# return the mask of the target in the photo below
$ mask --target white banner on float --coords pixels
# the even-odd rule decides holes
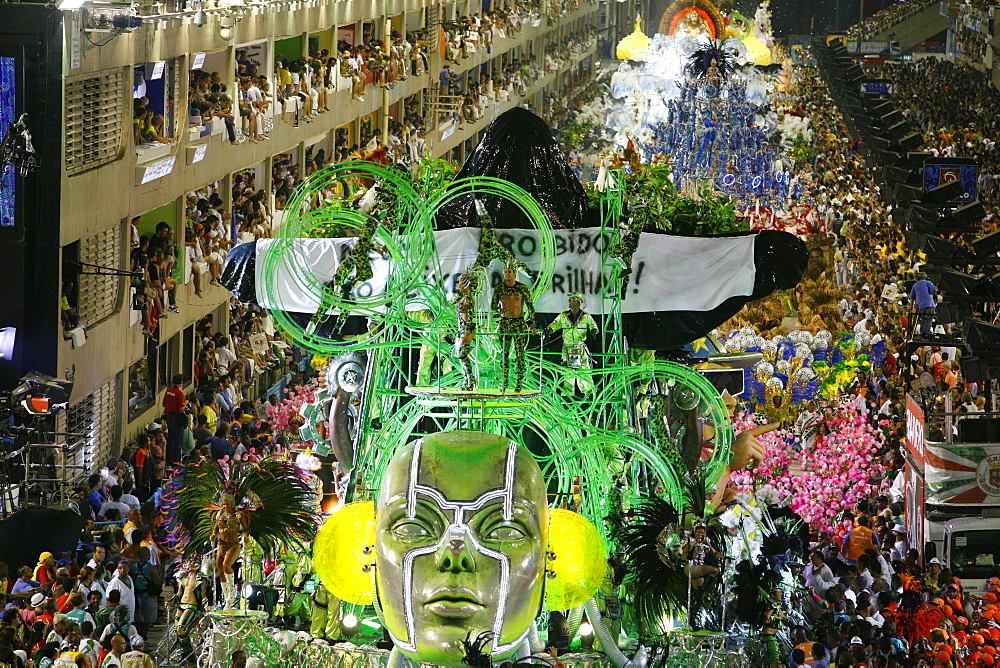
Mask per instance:
[[[709,311],[730,297],[751,295],[755,283],[754,246],[756,235],[716,238],[682,237],[643,233],[633,259],[631,279],[621,310],[626,313],[661,311]],[[261,240],[257,242],[256,294],[262,306],[297,312],[314,312],[319,304],[314,286],[331,281],[343,256],[354,245],[352,239],[301,239],[293,241],[293,251],[278,262],[272,276],[263,275],[264,257],[274,240]],[[601,265],[601,254],[611,235],[596,229],[555,231],[556,259],[552,283],[536,304],[537,312],[556,313],[567,309],[566,294],[576,291],[583,293],[594,310],[611,270]],[[428,281],[443,286],[450,298],[458,278],[476,259],[480,233],[477,228],[462,228],[435,232],[440,269],[427,267]],[[535,232],[529,230],[497,230],[497,240],[534,271],[542,264]],[[355,289],[353,296],[358,299],[384,292],[390,262],[374,251],[370,255],[373,279]],[[495,261],[488,271],[491,286],[502,281],[502,265]],[[487,287],[483,298],[489,301],[491,289]]]

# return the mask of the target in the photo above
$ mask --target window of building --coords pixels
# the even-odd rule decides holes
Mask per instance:
[[[176,138],[178,130],[176,100],[179,94],[178,59],[160,60],[136,66],[133,72],[133,121],[138,124],[132,131],[138,133],[135,143],[137,148],[141,145],[160,145],[157,137],[165,139]]]
[[[128,390],[129,394],[128,405],[128,420],[132,421],[151,407],[155,400],[155,389],[151,373],[149,356],[144,356],[129,366]]]
[[[195,336],[195,328],[193,324],[183,330],[182,343],[181,368],[179,372],[183,374],[185,385],[191,383],[194,378],[193,370],[194,366]]]
[[[99,271],[99,267],[122,270],[123,252],[122,248],[123,238],[122,226],[118,225],[107,229],[100,233],[83,238],[79,242],[80,273],[78,279],[77,316],[80,326],[90,328],[117,313],[121,305],[123,278],[119,276],[94,274],[89,272]]]
[[[65,97],[62,117],[65,127],[65,166],[67,174],[71,176],[111,163],[122,156],[123,101],[123,72],[120,68],[69,80],[65,83]]]
[[[169,387],[172,376],[176,373],[180,365],[180,343],[181,333],[177,333],[166,342],[159,346],[156,353],[157,361],[157,388],[162,391]]]
[[[118,429],[115,417],[118,411],[118,390],[121,373],[90,394],[73,404],[67,411],[67,433],[82,434],[79,438],[83,445],[67,457],[67,477],[82,480],[98,467],[104,465],[113,454],[118,435]]]
[[[203,54],[198,54],[191,64],[191,68],[188,74],[188,92],[185,117],[193,139],[195,131],[200,137],[223,133],[224,126],[218,114],[225,112],[232,113],[235,91],[231,89],[232,80],[226,73],[229,55],[226,50]],[[220,120],[213,124],[213,118]]]

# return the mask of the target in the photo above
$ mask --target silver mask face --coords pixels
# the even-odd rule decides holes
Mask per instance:
[[[507,438],[476,432],[448,432],[430,435],[400,451],[387,468],[379,501],[376,531],[377,590],[386,625],[395,644],[409,657],[424,662],[446,665],[458,664],[465,655],[461,641],[492,633],[492,655],[499,657],[512,653],[523,641],[540,608],[543,592],[547,522],[546,494],[541,473],[532,455]]]

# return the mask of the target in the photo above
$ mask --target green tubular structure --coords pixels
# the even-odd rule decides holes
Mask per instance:
[[[549,288],[555,270],[556,248],[554,231],[543,210],[525,190],[504,180],[482,177],[457,180],[445,185],[440,173],[430,172],[418,182],[394,169],[372,163],[354,162],[322,169],[301,184],[287,207],[288,221],[259,264],[259,291],[265,302],[279,270],[290,273],[301,289],[323,301],[322,308],[375,316],[379,326],[375,333],[347,342],[309,334],[282,311],[272,310],[277,325],[303,348],[328,357],[362,349],[370,358],[365,400],[361,410],[352,500],[373,497],[392,454],[412,439],[421,420],[429,420],[435,429],[473,428],[502,434],[523,443],[543,441],[545,452],[535,452],[553,494],[562,499],[572,495],[578,479],[580,510],[594,521],[608,514],[607,499],[616,482],[629,482],[625,500],[656,490],[678,507],[684,507],[688,472],[659,445],[644,438],[635,413],[636,389],[647,385],[653,377],[682,384],[698,393],[705,422],[715,427],[715,449],[709,461],[699,464],[710,487],[728,464],[732,435],[728,412],[713,386],[701,374],[682,365],[665,362],[629,365],[622,329],[617,280],[605,280],[605,294],[597,307],[607,323],[600,366],[590,371],[599,389],[582,401],[555,391],[565,369],[551,356],[529,350],[527,385],[540,387],[543,396],[528,400],[413,399],[403,391],[414,372],[401,361],[401,350],[430,346],[452,368],[437,381],[443,386],[461,386],[460,365],[453,346],[446,343],[443,334],[455,332],[457,313],[435,278],[443,273],[434,238],[435,215],[443,206],[461,197],[501,198],[515,204],[531,222],[538,254],[529,259],[534,276],[530,286],[536,299]],[[351,176],[372,179],[391,194],[395,212],[375,211],[371,214],[397,223],[376,226],[374,241],[385,248],[391,265],[385,294],[345,301],[339,291],[329,291],[298,261],[300,246],[319,229],[362,230],[369,218],[361,212],[336,203],[312,209],[325,185]],[[482,294],[474,352],[482,386],[497,386],[500,344],[494,315],[484,308]],[[625,195],[620,174],[612,172],[611,185],[601,197],[602,228],[614,240],[618,238]],[[415,302],[425,305],[431,316],[418,323],[406,315],[406,304]],[[621,273],[620,262],[604,257],[603,268],[614,279]]]

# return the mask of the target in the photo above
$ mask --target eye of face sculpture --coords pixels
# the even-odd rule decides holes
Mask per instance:
[[[389,632],[402,653],[421,662],[448,665],[460,664],[465,654],[461,642],[485,632],[495,633],[491,651],[496,658],[511,653],[521,644],[540,609],[544,587],[548,523],[546,491],[540,467],[528,451],[505,437],[470,431],[431,434],[399,451],[386,469],[377,506],[375,533],[377,594]]]

